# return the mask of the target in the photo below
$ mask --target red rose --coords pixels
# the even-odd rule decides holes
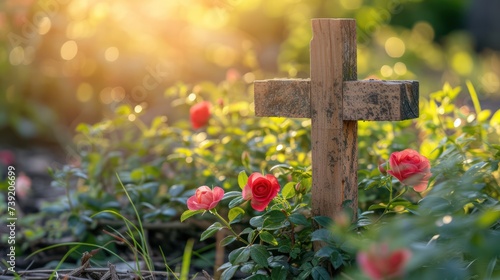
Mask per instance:
[[[215,187],[213,190],[206,186],[200,186],[196,191],[195,195],[191,196],[187,201],[188,209],[193,210],[208,210],[213,209],[224,196],[224,190],[219,187]]]
[[[277,194],[280,190],[280,186],[275,176],[271,174],[263,175],[257,172],[251,174],[248,179],[247,183],[243,189],[242,195],[245,200],[251,200],[251,204],[252,208],[258,211],[263,211]]]
[[[190,110],[190,119],[193,129],[197,129],[206,125],[208,122],[210,118],[211,114],[210,109],[211,105],[208,101],[205,101],[198,103],[191,107]]]
[[[389,164],[391,168],[387,172],[399,180],[402,184],[413,187],[415,191],[420,192],[424,191],[427,187],[428,181],[431,176],[429,159],[419,154],[416,150],[406,149],[399,152],[395,152],[390,155]]]
[[[411,256],[411,252],[405,248],[390,252],[388,248],[387,244],[373,245],[368,252],[359,252],[357,255],[357,261],[362,271],[372,279],[374,280],[395,278],[402,275],[404,267]]]

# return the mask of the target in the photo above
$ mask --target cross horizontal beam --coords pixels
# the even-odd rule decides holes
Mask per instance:
[[[417,118],[419,114],[419,81],[358,80],[360,81],[343,81],[343,120],[396,121]],[[310,79],[274,79],[270,80],[255,81],[254,86],[255,111],[257,117],[274,117],[311,118]]]

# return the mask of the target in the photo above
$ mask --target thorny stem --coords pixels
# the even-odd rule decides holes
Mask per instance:
[[[389,188],[390,196],[389,201],[385,207],[384,211],[381,215],[374,223],[375,224],[379,222],[382,218],[384,216],[389,212],[389,208],[394,201],[395,201],[405,193],[408,189],[408,187],[406,185],[393,199],[393,186],[392,181],[391,179],[388,190]]]
[[[221,220],[227,229],[229,229],[234,236],[240,241],[247,245],[249,245],[249,243],[244,239],[239,236],[232,228],[228,221],[227,221],[219,214],[218,213],[215,208],[211,210],[209,210],[210,212],[211,213]]]

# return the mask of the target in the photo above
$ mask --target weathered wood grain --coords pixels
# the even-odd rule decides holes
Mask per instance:
[[[310,79],[275,79],[273,80],[254,81],[254,94],[255,112],[256,116],[275,117],[306,118],[310,117]]]
[[[404,120],[418,117],[418,95],[419,85],[417,81],[399,81],[365,80],[357,81],[356,52],[356,28],[355,21],[351,19],[312,19],[313,36],[310,46],[311,79],[280,79],[256,81],[254,85],[256,115],[262,117],[280,117],[311,118],[312,160],[313,179],[312,200],[313,214],[334,218],[341,211],[343,206],[350,206],[356,213],[357,205],[357,124],[357,120],[390,121]]]
[[[361,80],[359,81],[345,81],[343,87],[343,120],[396,121],[417,118],[419,114],[419,81]],[[268,117],[274,116],[296,118],[310,118],[311,103],[310,98],[310,79],[275,79],[256,81],[254,86],[255,100],[255,116]]]
[[[316,19],[312,21],[313,37],[310,47],[311,78],[310,87],[310,108],[312,123],[311,137],[312,141],[312,166],[313,178],[312,207],[313,215],[320,215],[334,218],[341,208],[347,193],[357,196],[357,187],[352,190],[352,185],[357,185],[356,178],[356,172],[351,172],[357,168],[357,160],[347,161],[345,151],[346,146],[353,149],[357,155],[357,145],[353,146],[348,143],[348,139],[356,139],[356,125],[343,121],[343,102],[344,80],[356,80],[356,54],[351,51],[356,49],[356,26],[354,20]],[[349,201],[355,197],[348,197]],[[349,150],[348,154],[354,152]],[[350,189],[346,193],[346,188]]]

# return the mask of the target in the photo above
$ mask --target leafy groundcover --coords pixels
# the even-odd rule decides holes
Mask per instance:
[[[498,164],[500,160],[500,112],[482,110],[472,85],[465,90],[447,85],[421,102],[419,119],[399,122],[359,122],[359,198],[357,210],[347,207],[332,219],[313,215],[311,208],[312,181],[310,145],[310,119],[255,118],[251,100],[234,102],[230,92],[248,90],[244,80],[217,84],[205,83],[194,86],[179,84],[165,92],[176,113],[174,121],[168,113],[145,122],[141,111],[126,105],[118,106],[112,116],[96,124],[79,124],[74,141],[76,160],[63,167],[50,170],[54,186],[65,190],[66,195],[57,202],[45,205],[39,213],[27,215],[19,220],[17,255],[46,266],[43,270],[16,273],[27,277],[50,272],[62,279],[126,279],[131,277],[164,279],[208,279],[212,277],[226,279],[500,279],[498,260],[500,252],[500,217]],[[475,103],[470,107],[453,105],[460,93],[470,95]],[[0,210],[3,219],[7,218],[4,210]]]

